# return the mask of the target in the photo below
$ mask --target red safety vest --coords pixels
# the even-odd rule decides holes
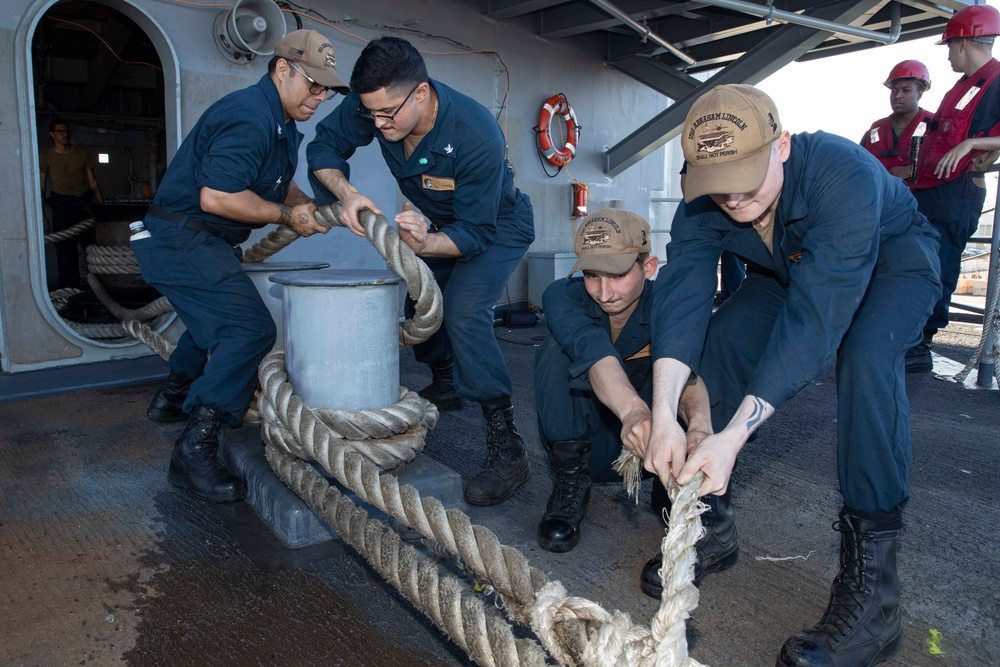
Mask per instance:
[[[906,167],[913,164],[910,155],[913,134],[918,125],[925,120],[933,118],[933,114],[919,107],[914,117],[897,138],[894,137],[891,120],[891,116],[876,121],[868,131],[866,149],[879,160],[886,169],[890,170],[895,167]]]
[[[963,78],[946,94],[930,125],[930,130],[923,140],[918,157],[917,176],[911,190],[921,190],[936,186],[959,177],[969,171],[972,160],[987,151],[972,151],[963,157],[957,168],[949,177],[939,178],[934,175],[934,169],[946,153],[967,138],[974,113],[983,93],[1000,75],[1000,62],[992,59],[970,77]]]

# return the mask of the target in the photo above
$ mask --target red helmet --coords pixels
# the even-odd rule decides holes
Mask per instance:
[[[894,81],[900,79],[915,79],[921,83],[924,91],[930,90],[931,86],[929,71],[924,64],[916,60],[906,60],[897,64],[893,67],[884,83],[887,88],[891,88]]]
[[[981,4],[969,6],[955,13],[946,26],[941,39],[937,44],[944,44],[947,40],[955,38],[968,38],[984,36],[1000,36],[1000,12],[992,6]]]

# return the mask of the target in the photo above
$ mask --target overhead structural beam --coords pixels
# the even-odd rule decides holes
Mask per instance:
[[[689,109],[700,95],[717,85],[736,83],[757,83],[786,65],[793,62],[829,37],[829,32],[796,25],[784,25],[756,46],[697,88],[678,100],[672,105],[605,152],[605,174],[613,178],[659,148],[678,134]],[[879,0],[843,0],[811,9],[809,17],[845,23],[856,20],[877,5]]]
[[[898,3],[894,2],[890,5],[891,21],[891,26],[888,34],[844,24],[814,18],[801,14],[776,9],[770,4],[764,6],[740,0],[700,0],[707,4],[763,17],[769,21],[774,21],[798,25],[879,42],[886,44],[891,44],[897,41],[901,32],[900,8]]]
[[[580,2],[562,5],[540,12],[538,36],[544,39],[561,39],[599,30],[611,30],[621,26],[620,20],[597,8]],[[631,17],[640,17],[645,21],[684,14],[706,7],[704,3],[695,1],[671,3],[665,3],[661,0],[616,0],[616,6]]]
[[[641,35],[643,40],[649,40],[662,47],[671,53],[676,57],[690,66],[695,65],[697,61],[683,52],[643,25],[635,20],[630,16],[619,8],[607,0],[589,0],[589,2],[618,19]]]
[[[498,21],[506,20],[534,12],[544,10],[562,3],[565,0],[490,0],[487,4],[487,8],[484,14],[487,18]]]
[[[657,65],[651,59],[640,56],[632,56],[627,58],[607,62],[607,64],[621,71],[647,86],[673,100],[679,99],[696,89],[701,82],[679,71]]]

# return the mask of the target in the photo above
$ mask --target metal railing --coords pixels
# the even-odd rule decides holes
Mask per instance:
[[[990,246],[990,255],[988,271],[986,297],[984,314],[982,344],[978,362],[976,385],[984,387],[992,387],[996,366],[996,360],[993,354],[993,349],[997,333],[997,320],[998,258],[1000,258],[1000,185],[998,185],[997,196],[993,211],[993,223],[992,236],[989,240]],[[997,165],[993,165],[988,171],[996,172],[1000,169]],[[971,241],[975,242],[977,237],[973,237]]]

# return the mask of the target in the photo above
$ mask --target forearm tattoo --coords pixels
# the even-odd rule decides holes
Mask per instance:
[[[751,415],[746,422],[746,427],[748,432],[752,432],[763,421],[765,409],[765,404],[763,400],[753,397],[752,399],[754,407]]]
[[[279,224],[288,226],[291,221],[292,217],[292,209],[284,204],[279,204],[280,213],[278,223]]]

